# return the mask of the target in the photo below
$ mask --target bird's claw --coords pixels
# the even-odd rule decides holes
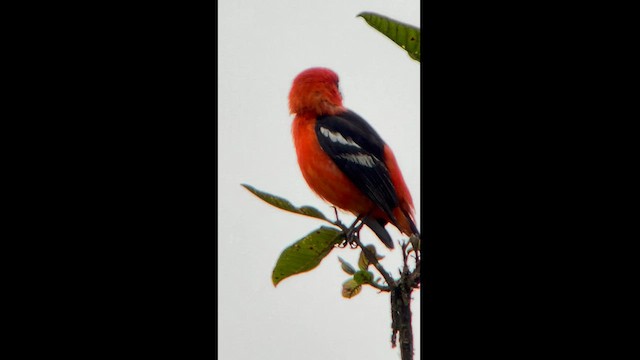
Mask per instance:
[[[345,232],[345,242],[349,244],[352,249],[356,249],[358,246],[356,239],[359,239],[359,233],[364,223],[359,221],[362,219],[359,216],[354,222]]]

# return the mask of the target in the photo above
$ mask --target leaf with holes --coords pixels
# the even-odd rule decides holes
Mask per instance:
[[[281,254],[272,273],[272,281],[275,286],[284,279],[290,276],[309,271],[318,266],[322,259],[326,257],[334,247],[335,244],[339,244],[343,240],[343,235],[341,230],[335,228],[322,226],[285,249]]]
[[[258,190],[251,186],[246,184],[240,184],[244,187],[258,197],[268,203],[274,206],[287,211],[299,214],[316,218],[330,222],[320,211],[310,206],[296,207],[287,200],[283,198]]]
[[[402,48],[406,50],[410,57],[420,62],[420,29],[416,27],[406,24],[400,22],[381,15],[369,12],[364,12],[357,15],[358,16],[364,18],[368,24],[389,38]]]
[[[346,298],[351,298],[357,295],[361,292],[362,289],[362,285],[358,284],[354,279],[350,279],[346,281],[345,281],[342,286],[342,296]]]

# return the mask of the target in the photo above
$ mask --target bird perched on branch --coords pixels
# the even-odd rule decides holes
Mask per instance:
[[[289,106],[291,114],[295,114],[292,130],[299,165],[304,178],[312,190],[322,198],[336,207],[352,213],[357,216],[356,224],[359,220],[369,227],[389,249],[394,247],[393,241],[384,226],[390,222],[405,235],[419,235],[415,222],[412,199],[391,149],[364,119],[352,111],[344,107],[339,89],[339,79],[336,73],[326,68],[310,68],[300,73],[294,80],[289,95]]]

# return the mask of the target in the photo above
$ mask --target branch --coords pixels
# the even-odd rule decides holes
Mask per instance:
[[[375,254],[362,244],[357,234],[363,223],[358,227],[354,226],[361,219],[358,217],[352,226],[348,228],[338,219],[336,210],[336,221],[331,223],[340,228],[343,232],[346,243],[354,242],[360,248],[370,264],[374,266],[387,282],[388,286],[381,285],[372,280],[368,284],[382,291],[390,292],[391,296],[392,334],[391,340],[392,348],[395,348],[397,336],[399,334],[400,339],[401,360],[412,360],[414,354],[413,341],[411,303],[411,294],[414,289],[418,289],[420,284],[420,249],[418,245],[420,240],[418,236],[414,235],[410,238],[410,242],[401,244],[403,257],[403,268],[400,274],[400,279],[396,281],[391,276],[382,266],[378,261]],[[415,255],[415,267],[413,271],[409,271],[408,260],[412,251]],[[408,246],[411,242],[412,246],[411,251],[407,251]]]
[[[389,290],[384,290],[387,291],[391,290],[396,287],[396,283],[392,277],[386,271],[378,261],[375,255],[369,249],[362,245],[358,236],[354,237],[354,241],[361,249],[370,264],[373,264],[383,277],[388,284]]]
[[[377,282],[373,281],[366,283],[373,287],[385,292],[389,292],[393,289],[391,287],[379,284]]]
[[[403,269],[397,285],[391,292],[392,333],[392,347],[396,346],[396,337],[398,333],[400,338],[401,360],[409,360],[413,359],[413,348],[412,317],[410,306],[411,302],[411,293],[414,288],[419,288],[420,274],[420,258],[419,249],[414,249],[416,257],[415,268],[412,273],[409,269],[408,265],[409,253],[407,251],[408,243],[402,244],[403,258]]]
[[[392,347],[395,347],[396,343],[396,336],[399,332],[400,341],[401,357],[402,360],[409,360],[413,359],[413,342],[412,325],[411,321],[412,317],[410,306],[411,298],[411,289],[406,287],[402,282],[399,287],[394,288],[391,293],[392,327]]]
[[[371,285],[383,291],[391,291],[396,286],[393,278],[386,271],[378,261],[375,255],[361,243],[358,235],[359,229],[364,225],[363,221],[357,228],[355,226],[361,218],[359,215],[350,228],[348,228],[339,220],[337,210],[334,206],[335,217],[336,215],[336,221],[331,223],[339,227],[343,231],[346,241],[349,242],[353,241],[360,247],[370,264],[373,264],[386,281],[389,287],[387,287],[371,282]]]

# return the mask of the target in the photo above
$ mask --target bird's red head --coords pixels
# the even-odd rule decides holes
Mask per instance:
[[[290,113],[295,114],[311,113],[315,115],[334,115],[345,110],[342,105],[342,97],[338,88],[339,79],[336,73],[329,69],[317,67],[305,70],[298,75],[294,80],[289,96],[289,101]]]

